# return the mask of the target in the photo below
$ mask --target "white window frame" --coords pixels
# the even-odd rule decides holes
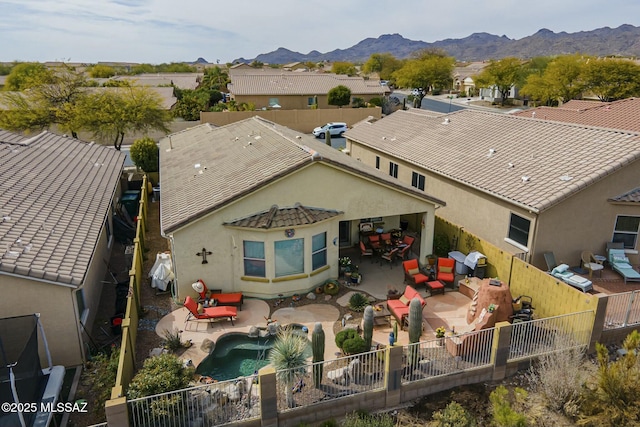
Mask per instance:
[[[274,267],[274,278],[290,276],[304,273],[304,238],[294,238],[296,239],[279,240],[274,242],[274,257],[273,261]],[[290,267],[295,267],[301,263],[301,268],[290,270],[282,271],[283,265],[280,261],[285,258],[280,256],[279,251],[283,250],[278,248],[279,245],[284,243],[298,245],[299,249],[296,254],[294,247],[289,247],[285,249],[290,253],[285,253],[285,255],[295,256],[295,259],[291,258],[294,262],[289,264]]]
[[[317,270],[327,265],[327,232],[323,232],[312,236],[312,254],[311,252],[312,271]],[[324,235],[324,246],[314,251],[313,248],[313,243],[316,238]],[[316,266],[314,260],[314,256],[318,254],[324,252],[324,262],[322,265]]]
[[[426,179],[425,175],[419,173],[414,171],[413,173],[412,171],[412,186],[419,189],[423,191],[425,190],[425,183]]]
[[[505,239],[505,241],[519,248],[528,252],[528,243],[530,235],[531,229],[531,221],[530,219],[517,214],[511,211],[510,218],[507,236]],[[526,231],[517,227],[513,226],[513,221],[514,217],[521,218],[519,219],[526,220],[529,224],[528,228]],[[512,229],[521,232],[526,233],[526,242],[523,243],[515,239],[512,233]]]
[[[251,240],[243,240],[243,272],[245,276],[256,277],[261,277],[266,278],[266,259],[265,244],[263,241]],[[247,257],[245,251],[245,243],[248,242],[253,243],[257,243],[262,244],[263,258]],[[246,261],[257,262],[262,262],[264,267],[264,275],[247,274]]]

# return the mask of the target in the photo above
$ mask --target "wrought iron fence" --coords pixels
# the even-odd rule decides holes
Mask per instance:
[[[512,324],[513,328],[510,343],[508,360],[535,357],[548,352],[565,350],[578,347],[588,347],[593,325],[594,314],[591,310],[570,314]]]
[[[610,330],[640,324],[640,291],[637,290],[628,292],[608,296],[608,299],[603,329]]]
[[[403,349],[403,361],[402,380],[403,384],[466,370],[482,367],[491,363],[492,345],[495,328],[449,336],[407,345]]]
[[[317,403],[384,388],[385,348],[373,351],[327,361],[319,362],[287,370],[276,371],[276,383],[278,398],[277,406],[280,413],[301,406],[307,406]]]
[[[158,426],[177,427],[194,425],[207,426],[214,426],[235,421],[246,420],[260,417],[260,406],[258,389],[253,376],[239,379],[202,385],[191,388],[130,400],[128,402],[131,426],[138,427],[154,427]]]

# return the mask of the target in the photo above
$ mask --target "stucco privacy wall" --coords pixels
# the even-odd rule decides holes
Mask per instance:
[[[470,251],[469,244],[473,242],[473,249],[478,251],[487,256],[487,277],[497,277],[509,284],[513,299],[523,294],[532,297],[537,319],[584,311],[596,311],[599,296],[590,294],[586,294],[556,279],[547,273],[504,251],[468,232],[456,225],[437,217],[435,224],[436,234],[445,233],[451,243],[457,235],[457,249],[466,255]]]
[[[487,257],[486,277],[496,277],[503,281],[508,283],[510,279],[512,254],[499,248],[456,225],[437,216],[435,220],[435,234],[445,234],[452,245],[455,240],[458,244],[450,250],[457,250],[467,255],[471,251],[478,251]]]
[[[584,293],[579,290],[556,279],[545,272],[517,258],[513,258],[512,271],[510,283],[511,293],[514,298],[520,295],[527,295],[532,297],[536,318],[543,318],[584,311],[596,311],[598,302],[598,295]],[[589,325],[590,330],[594,325]]]
[[[391,157],[370,147],[364,147],[347,139],[347,147],[350,151],[350,155],[368,165],[375,167],[376,163],[376,156],[380,157],[380,170],[388,174],[390,162],[398,164],[398,180],[407,183],[412,183],[412,173],[416,172],[425,176],[425,192],[445,201],[446,205],[437,210],[437,216],[456,224],[464,223],[465,229],[485,236],[486,241],[505,251],[513,253],[521,252],[521,249],[506,242],[504,238],[508,236],[510,217],[512,212],[531,221],[531,230],[535,228],[536,217],[527,211],[507,203],[500,199],[459,184],[442,176],[434,174],[400,159]],[[389,139],[394,137],[391,135],[381,135]]]
[[[348,126],[352,126],[356,123],[370,117],[377,119],[381,118],[382,114],[380,106],[370,108],[350,108],[328,109],[286,110],[264,110],[254,111],[226,112],[200,112],[200,123],[210,123],[218,126],[222,126],[256,116],[261,117],[302,133],[311,133],[314,128],[322,125],[328,122],[345,122]]]
[[[274,288],[280,293],[304,292],[328,278],[338,276],[338,245],[332,243],[338,236],[338,221],[358,220],[362,218],[393,216],[423,212],[427,213],[423,237],[431,242],[433,235],[433,204],[379,183],[334,167],[324,162],[310,162],[307,166],[252,193],[234,202],[222,209],[198,220],[174,232],[173,248],[176,270],[178,298],[182,300],[187,295],[195,295],[190,285],[197,279],[202,278],[209,288],[221,288],[226,291],[244,291],[247,295],[261,297]],[[222,225],[227,222],[265,211],[275,204],[281,207],[293,206],[297,201],[304,206],[340,211],[344,213],[324,223],[297,228],[294,238],[305,237],[305,245],[310,244],[308,236],[327,230],[327,258],[330,268],[310,277],[304,277],[275,284],[266,284],[262,281],[240,280],[244,276],[242,240],[263,239],[265,234],[254,229],[245,231]],[[265,247],[265,251],[273,251],[273,240],[286,240],[283,228],[269,232]],[[208,264],[202,264],[202,258],[196,255],[203,247],[213,252],[207,259]],[[308,254],[305,263],[305,275],[311,273],[311,263]],[[430,246],[425,244],[427,250],[431,250]]]

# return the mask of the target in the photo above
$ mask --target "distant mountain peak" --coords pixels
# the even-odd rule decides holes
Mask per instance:
[[[505,35],[499,36],[484,32],[474,33],[463,39],[447,39],[430,43],[408,39],[397,33],[380,35],[376,38],[367,38],[346,49],[337,49],[324,53],[312,50],[307,55],[281,47],[270,53],[259,55],[254,59],[265,63],[278,64],[312,61],[339,61],[364,62],[374,53],[389,53],[399,59],[409,58],[417,51],[425,49],[437,49],[442,50],[459,61],[477,61],[510,57],[527,58],[575,53],[580,53],[601,56],[613,54],[632,57],[640,57],[640,27],[625,24],[613,29],[606,27],[593,30],[573,33],[560,32],[556,33],[546,28],[542,28],[532,35],[519,39],[510,39]],[[246,62],[242,57],[233,62]],[[549,38],[553,38],[553,43],[549,43]]]

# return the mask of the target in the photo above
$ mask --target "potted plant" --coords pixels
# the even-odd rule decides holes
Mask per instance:
[[[351,259],[346,256],[344,257],[339,258],[339,262],[340,276],[345,275],[347,271],[350,271],[350,266],[351,268],[352,263]]]
[[[359,284],[361,279],[361,276],[358,271],[355,271],[351,273],[351,283],[355,284]]]
[[[444,339],[446,331],[445,327],[441,326],[441,327],[436,328],[435,332],[436,334],[436,338],[438,338],[438,345],[444,345]]]

